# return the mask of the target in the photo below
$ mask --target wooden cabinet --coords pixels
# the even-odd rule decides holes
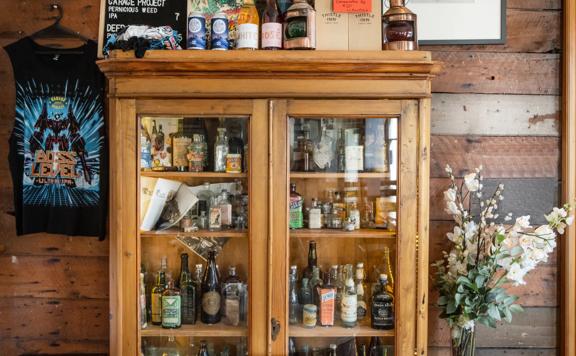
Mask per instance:
[[[287,354],[290,345],[325,348],[327,343],[355,340],[367,344],[375,335],[394,347],[396,355],[426,354],[428,279],[428,213],[430,81],[438,67],[427,52],[289,52],[149,51],[142,60],[125,53],[117,53],[98,63],[108,78],[111,175],[110,232],[111,351],[112,355],[136,355],[141,347],[169,337],[183,348],[202,339],[211,341],[218,351],[226,343],[234,350],[245,345],[250,355]],[[188,251],[194,264],[203,262],[179,241],[184,235],[202,238],[227,238],[217,259],[223,277],[229,265],[235,265],[248,290],[246,322],[236,326],[221,323],[213,325],[195,324],[172,330],[151,325],[141,329],[139,321],[139,275],[141,263],[151,273],[159,269],[162,256],[168,258],[168,273],[179,274],[179,253]],[[370,327],[370,313],[354,328],[345,328],[338,322],[332,327],[304,328],[301,323],[289,324],[289,268],[296,264],[300,275],[307,266],[308,242],[316,241],[318,264],[325,273],[334,265],[364,263],[367,277],[366,303],[370,304],[370,291],[386,250],[390,252],[394,282],[395,326],[393,330],[377,330]],[[159,231],[140,231],[143,185],[155,178],[165,178],[197,187],[206,181],[216,184],[240,182],[247,195],[247,229],[182,233],[175,230]],[[246,165],[243,173],[201,172],[142,172],[140,162],[141,123],[145,120],[170,120],[202,120],[208,136],[214,137],[217,127],[238,123],[244,140]],[[334,201],[334,191],[342,191],[342,207],[349,211],[354,204],[361,213],[361,227],[353,231],[338,229],[289,229],[290,183],[295,184],[307,208],[315,197],[325,202]],[[340,170],[335,166],[338,140],[346,143],[345,159],[353,159],[353,152],[347,148],[356,145],[364,148],[356,159],[362,161],[360,170]],[[374,200],[381,195],[394,196],[385,226],[374,226]],[[316,160],[302,170],[299,144],[312,134]],[[378,139],[377,130],[388,137],[385,146]],[[385,162],[374,163],[374,155]],[[348,167],[359,163],[346,160]]]

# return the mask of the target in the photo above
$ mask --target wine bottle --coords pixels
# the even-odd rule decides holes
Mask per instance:
[[[282,22],[280,13],[277,5],[276,0],[266,0],[266,7],[263,13],[261,32],[262,40],[262,49],[269,50],[276,50],[282,48]]]
[[[202,286],[202,302],[201,321],[206,324],[215,324],[221,321],[221,300],[220,277],[216,266],[215,257],[215,250],[210,250],[208,260],[204,276]]]

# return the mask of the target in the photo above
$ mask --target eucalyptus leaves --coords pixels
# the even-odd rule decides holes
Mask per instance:
[[[445,257],[432,265],[438,269],[435,275],[435,286],[440,294],[438,304],[442,309],[441,317],[447,320],[452,330],[452,338],[456,349],[462,350],[459,355],[470,354],[470,346],[474,348],[474,337],[469,335],[474,330],[476,322],[495,328],[498,321],[504,320],[511,323],[513,313],[523,311],[522,307],[516,303],[518,297],[509,294],[503,285],[510,283],[516,285],[525,284],[524,277],[541,262],[545,262],[556,246],[556,238],[574,219],[570,216],[571,207],[565,204],[563,208],[554,208],[552,212],[545,216],[547,224],[535,228],[530,225],[530,216],[517,217],[513,223],[512,213],[507,215],[503,219],[506,225],[497,223],[499,203],[503,198],[504,185],[500,184],[489,198],[483,196],[483,186],[482,167],[465,176],[462,183],[458,185],[450,167],[446,166],[446,170],[451,180],[450,187],[443,193],[447,211],[457,223],[452,232],[447,233],[447,237],[451,242],[451,251],[443,252]],[[479,206],[479,214],[474,216],[471,209],[472,205]]]

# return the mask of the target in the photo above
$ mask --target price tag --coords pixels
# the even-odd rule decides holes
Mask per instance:
[[[370,13],[372,10],[372,0],[333,0],[333,11],[337,13]]]

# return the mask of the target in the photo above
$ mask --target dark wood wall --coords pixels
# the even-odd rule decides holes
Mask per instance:
[[[431,195],[431,260],[437,259],[450,224],[440,205],[442,192],[447,182],[442,169],[449,162],[460,176],[468,169],[483,163],[488,185],[507,184],[504,208],[519,213],[528,213],[541,222],[543,213],[557,203],[559,187],[559,81],[561,41],[561,0],[508,0],[508,42],[501,46],[452,46],[432,47],[434,58],[444,62],[445,70],[433,84]],[[14,118],[14,84],[7,56],[0,50],[0,156],[0,249],[0,354],[9,356],[30,353],[51,354],[106,353],[108,349],[108,245],[91,238],[73,238],[40,234],[19,238],[15,236],[11,183],[7,163],[7,142]],[[531,274],[528,287],[516,287],[527,312],[516,316],[512,325],[495,330],[481,329],[478,343],[481,348],[479,355],[555,355],[557,346],[557,262],[554,258]],[[0,0],[0,46],[6,45],[49,24],[53,15],[47,10],[50,0]],[[60,0],[65,10],[64,24],[92,38],[97,37],[100,0]],[[437,319],[438,311],[431,306],[429,337],[431,355],[448,355],[446,347],[449,341],[446,325]]]

